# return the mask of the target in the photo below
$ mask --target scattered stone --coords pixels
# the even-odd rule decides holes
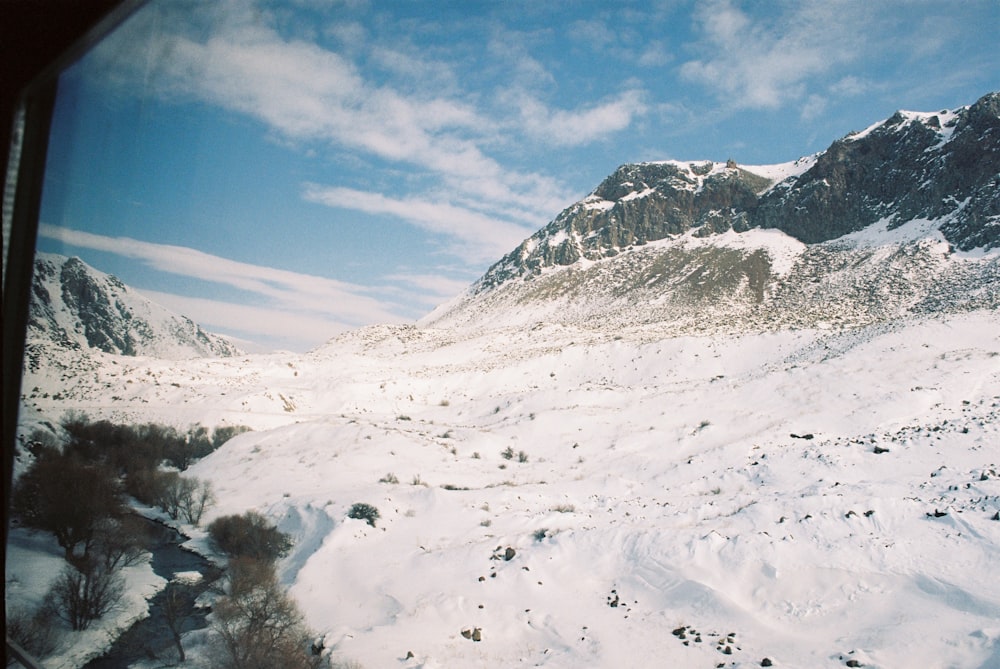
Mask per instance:
[[[685,638],[686,628],[687,627],[683,626],[675,629],[672,632],[673,635],[680,638]]]
[[[731,646],[727,645],[726,645],[722,651],[722,653],[726,655],[730,655],[732,654],[732,650]]]
[[[769,667],[773,666],[773,661],[766,657],[762,659],[761,664],[762,667]]]
[[[471,639],[472,635],[472,630],[468,629],[464,629],[460,632],[462,636],[467,639]]]
[[[998,511],[992,516],[992,520],[996,521],[1000,521],[1000,511]]]
[[[873,449],[873,453],[878,454],[888,453],[889,449],[888,448],[884,448],[876,445]]]
[[[856,659],[851,659],[846,662],[846,666],[855,668],[864,666]]]
[[[811,440],[815,437],[812,433],[808,433],[800,435],[793,433],[789,435],[792,438],[807,440]]]
[[[865,517],[870,517],[876,512],[873,510],[868,510],[864,512]]]
[[[411,659],[415,657],[412,651],[407,651],[407,653],[404,659]]]
[[[473,631],[471,637],[474,642],[480,642],[482,639],[482,635],[481,628],[476,627]]]
[[[503,557],[505,561],[510,561],[515,557],[516,553],[515,549],[511,547],[507,547],[504,553]]]

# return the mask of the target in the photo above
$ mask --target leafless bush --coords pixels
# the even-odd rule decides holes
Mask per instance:
[[[230,561],[230,570],[225,580],[225,595],[215,602],[213,626],[216,634],[216,657],[213,665],[225,669],[269,669],[273,667],[292,669],[315,669],[323,665],[323,659],[309,651],[311,638],[293,601],[281,590],[271,564],[243,557]]]
[[[43,659],[53,653],[58,646],[60,636],[54,620],[56,613],[49,607],[44,606],[33,612],[24,607],[16,608],[7,613],[6,626],[7,637],[16,643],[24,650],[37,659]],[[10,666],[16,662],[11,657],[6,664]]]
[[[196,478],[182,478],[183,486],[180,503],[180,509],[181,515],[185,521],[195,526],[199,524],[204,512],[215,500],[214,494],[208,481],[204,481]]]
[[[291,547],[291,538],[286,534],[281,532],[258,512],[248,511],[241,515],[230,515],[217,518],[208,527],[209,534],[219,549],[232,557],[247,557],[261,561],[272,562],[287,553]]]
[[[97,526],[92,550],[94,559],[100,560],[109,571],[114,571],[137,564],[147,552],[145,542],[146,531],[142,521],[129,513],[119,518],[105,518]]]
[[[194,525],[198,525],[205,510],[215,499],[209,483],[193,477],[183,477],[175,472],[161,472],[153,478],[157,491],[156,505],[173,520],[181,519]]]
[[[68,622],[73,630],[83,630],[88,628],[91,622],[100,618],[119,604],[124,592],[124,586],[118,571],[109,569],[99,560],[89,560],[79,567],[66,566],[46,596],[48,604],[52,605],[59,616]]]

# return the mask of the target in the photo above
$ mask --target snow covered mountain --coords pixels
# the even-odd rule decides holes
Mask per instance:
[[[626,325],[672,322],[680,333],[718,327],[760,329],[832,321],[847,325],[869,323],[910,313],[1000,306],[1000,267],[995,250],[1000,248],[1000,93],[993,93],[964,108],[934,113],[899,112],[884,121],[834,142],[825,152],[782,165],[744,167],[733,162],[662,162],[622,165],[587,197],[570,207],[498,262],[463,297],[431,314],[424,323],[439,326],[493,322],[502,314],[520,314],[522,322],[551,321],[581,324],[604,318]]]
[[[226,356],[239,355],[243,352],[223,337],[208,333],[188,318],[174,313],[142,296],[113,276],[98,271],[77,258],[69,258],[55,254],[37,253],[30,306],[27,338],[29,363],[37,364],[38,348],[53,344],[62,349],[85,351],[94,349],[108,353],[130,356],[146,356],[170,359],[207,356]]]
[[[792,668],[1000,667],[1000,451],[1000,242],[997,237],[997,95],[953,112],[900,114],[796,163],[766,167],[680,162],[627,165],[492,268],[466,295],[414,326],[373,326],[343,334],[310,353],[186,359],[139,358],[89,349],[26,369],[22,435],[71,409],[111,420],[252,427],[185,472],[212,483],[218,501],[203,520],[256,509],[294,538],[278,572],[327,652],[343,666],[443,669],[454,667],[788,667]],[[8,601],[31,602],[47,588],[39,564],[60,564],[58,549],[20,531],[8,553]],[[208,667],[203,630],[185,633],[189,667]],[[356,501],[379,508],[377,527],[347,517]],[[212,551],[203,529],[186,527],[194,549]],[[74,668],[73,651],[65,650],[45,666]],[[138,665],[143,669],[174,662],[166,656]],[[60,326],[83,348],[82,331]]]

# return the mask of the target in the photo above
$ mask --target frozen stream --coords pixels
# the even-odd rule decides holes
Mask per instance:
[[[165,616],[165,603],[169,594],[175,591],[181,595],[182,608],[181,617],[183,621],[182,632],[205,628],[207,611],[194,606],[195,601],[221,574],[221,570],[202,556],[180,546],[187,538],[177,531],[158,522],[143,518],[150,538],[151,565],[155,573],[168,581],[167,586],[149,601],[150,615],[134,625],[115,641],[105,654],[85,665],[85,669],[125,669],[139,659],[177,660],[178,656],[173,637]],[[201,573],[201,579],[195,582],[174,580],[177,574],[191,572]]]

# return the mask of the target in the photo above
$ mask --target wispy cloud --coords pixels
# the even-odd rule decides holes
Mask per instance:
[[[729,0],[715,0],[700,4],[696,17],[702,36],[700,47],[705,56],[684,63],[679,70],[683,78],[709,86],[733,108],[774,108],[806,96],[811,79],[852,61],[861,56],[860,42],[868,29],[866,8],[861,3],[827,2],[808,2],[773,5],[778,16],[768,19],[752,18]],[[818,100],[812,99],[808,103],[814,110]]]
[[[624,92],[613,98],[585,108],[572,110],[552,109],[524,91],[513,93],[508,96],[515,107],[519,109],[520,122],[527,133],[537,140],[555,146],[575,146],[588,144],[615,134],[629,127],[635,118],[646,113],[647,108],[643,101],[643,91],[632,89]]]
[[[436,202],[414,198],[391,198],[382,194],[341,187],[326,187],[307,183],[303,195],[306,200],[331,207],[355,210],[373,214],[387,214],[405,220],[426,230],[450,239],[452,253],[465,256],[475,262],[486,262],[497,259],[532,233],[533,229],[489,216],[446,202]]]
[[[285,312],[300,312],[338,324],[354,324],[376,322],[397,322],[401,319],[389,306],[372,296],[372,289],[321,277],[235,261],[186,247],[151,243],[123,237],[110,237],[42,223],[39,227],[39,235],[69,246],[97,250],[136,260],[155,270],[239,289],[253,295],[262,305]]]
[[[554,176],[513,169],[487,154],[485,148],[498,143],[498,127],[535,141],[542,137],[559,146],[580,145],[607,137],[626,128],[644,109],[640,93],[631,89],[614,98],[572,109],[552,109],[525,97],[518,119],[496,119],[491,106],[480,108],[459,93],[441,95],[442,91],[455,89],[457,79],[449,64],[409,57],[405,49],[368,44],[368,60],[391,72],[389,79],[377,83],[365,77],[351,59],[312,42],[284,37],[258,16],[229,6],[206,36],[187,28],[151,33],[159,45],[152,51],[163,54],[146,74],[168,95],[193,97],[260,120],[281,137],[313,144],[317,141],[401,166],[438,182],[433,189],[447,199],[435,206],[449,218],[437,227],[440,234],[457,234],[457,247],[466,251],[477,239],[451,222],[463,207],[491,213],[492,220],[511,218],[529,226],[528,234],[578,197]],[[491,239],[504,238],[511,227],[501,222],[499,233],[491,233],[476,252],[477,257],[497,252]],[[378,199],[372,194],[364,200],[375,210],[390,209],[395,196]],[[353,26],[348,35],[355,50],[366,35],[360,26]],[[424,215],[402,217],[424,227],[432,223]],[[391,80],[409,83],[393,87]]]
[[[436,274],[414,274],[403,273],[385,276],[384,278],[402,283],[412,285],[430,294],[430,299],[435,302],[453,297],[465,291],[469,286],[469,281],[450,279]]]
[[[339,333],[355,328],[356,324],[305,312],[295,312],[279,308],[248,305],[144,289],[137,291],[147,298],[177,313],[184,315],[212,331],[224,332],[237,338],[238,345],[253,352],[265,342],[280,342],[280,347],[298,350],[307,350],[313,348]]]

